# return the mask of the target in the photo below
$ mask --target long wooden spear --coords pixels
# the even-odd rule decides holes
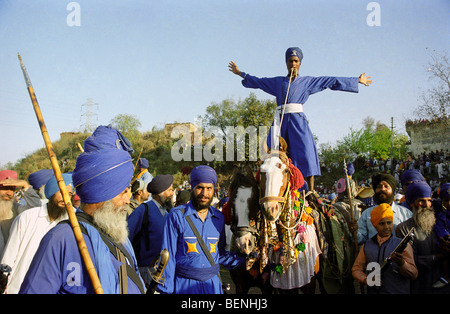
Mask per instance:
[[[60,190],[63,198],[68,215],[78,246],[81,255],[94,288],[95,293],[99,294],[103,294],[103,290],[100,283],[97,273],[91,259],[87,248],[71,202],[70,197],[67,191],[65,182],[64,182],[60,168],[51,142],[48,133],[35,93],[30,80],[26,69],[22,61],[20,54],[18,56],[28,90],[36,115],[52,166]]]
[[[351,189],[350,182],[348,175],[347,164],[344,157],[344,168],[346,181],[348,197],[349,198],[350,212],[351,219],[352,223],[354,219],[354,214],[353,203],[352,201],[353,197]],[[357,231],[355,230],[353,233],[355,249],[355,256],[357,256],[359,252],[359,248],[357,235]]]

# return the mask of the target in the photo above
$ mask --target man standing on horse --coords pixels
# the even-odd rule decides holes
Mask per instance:
[[[312,133],[309,127],[306,116],[303,112],[303,105],[308,100],[309,96],[328,88],[334,90],[353,92],[358,92],[358,82],[367,86],[373,82],[364,73],[357,77],[324,77],[299,76],[299,71],[303,57],[302,50],[297,47],[287,48],[285,55],[286,64],[288,71],[288,75],[269,78],[259,78],[240,71],[237,66],[232,60],[229,64],[229,70],[235,74],[243,78],[242,83],[244,87],[261,89],[266,92],[276,97],[278,107],[275,112],[274,121],[268,137],[268,147],[278,148],[277,142],[278,136],[284,137],[288,145],[288,153],[294,164],[302,173],[307,180],[309,190],[314,190],[314,176],[320,176],[320,166],[315,141]]]

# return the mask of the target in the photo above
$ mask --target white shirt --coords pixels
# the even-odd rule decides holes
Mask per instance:
[[[60,221],[69,218],[66,212],[57,221],[50,221],[46,204],[39,207],[35,207],[25,211],[18,215],[12,224],[10,231],[10,235],[6,244],[1,261],[1,264],[9,265],[12,269],[9,279],[9,282],[5,293],[14,294],[18,293],[23,280],[27,272],[33,258],[39,246],[41,240],[47,232],[59,223]]]
[[[377,230],[375,228],[372,224],[370,219],[371,217],[371,212],[374,208],[378,206],[378,204],[367,209],[363,212],[358,220],[358,231],[357,235],[359,244],[364,244],[368,240],[375,236],[377,234]],[[393,223],[394,227],[393,233],[395,234],[395,230],[396,226],[402,222],[407,220],[413,216],[412,211],[398,204],[394,201],[391,205],[394,215]]]

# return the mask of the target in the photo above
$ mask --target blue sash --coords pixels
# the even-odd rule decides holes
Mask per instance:
[[[212,278],[219,273],[220,269],[220,268],[219,264],[215,264],[214,266],[206,268],[200,268],[183,265],[176,265],[176,275],[187,279],[192,279],[200,281],[204,281],[208,280]]]

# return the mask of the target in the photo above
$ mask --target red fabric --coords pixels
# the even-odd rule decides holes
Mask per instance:
[[[226,225],[230,225],[231,223],[231,209],[230,204],[231,203],[227,202],[223,205],[222,210],[222,212],[224,216],[224,221]]]
[[[289,166],[291,173],[291,178],[290,182],[291,186],[291,192],[297,190],[304,185],[305,181],[304,182],[304,178],[301,172],[298,168],[294,166],[290,158],[289,161]]]
[[[0,181],[5,179],[9,177],[13,179],[17,179],[18,177],[18,173],[12,170],[2,170],[4,171],[0,171]]]

